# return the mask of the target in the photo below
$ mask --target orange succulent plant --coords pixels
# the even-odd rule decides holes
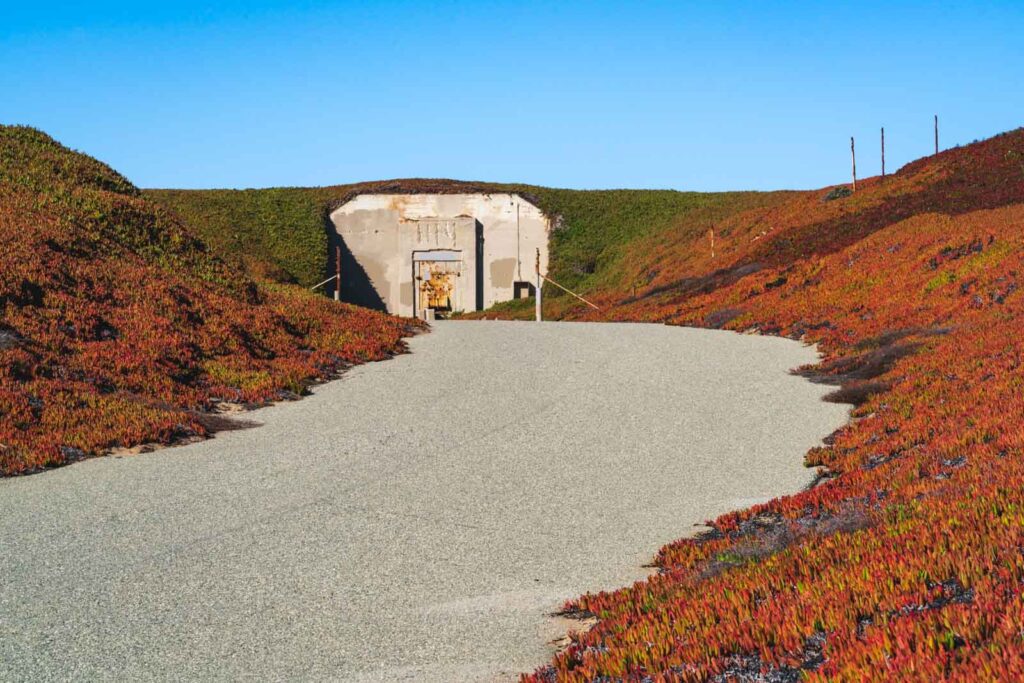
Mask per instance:
[[[206,434],[212,423],[209,412],[219,402],[258,403],[301,393],[310,382],[330,376],[349,365],[386,357],[403,349],[402,338],[414,332],[416,323],[333,302],[294,286],[259,284],[226,267],[165,210],[145,200],[129,182],[96,160],[68,150],[38,131],[21,127],[0,127],[0,356],[0,475],[20,474],[102,453],[111,448]]]
[[[823,202],[827,191],[800,193],[785,203],[737,214],[716,225],[716,260],[688,234],[674,243],[661,234],[659,250],[640,240],[625,259],[638,272],[657,272],[644,291],[601,291],[607,318],[761,331],[815,342],[824,354],[822,363],[798,372],[837,385],[836,399],[856,403],[851,423],[806,455],[809,465],[822,467],[822,483],[808,490],[713,520],[710,533],[666,545],[657,556],[658,575],[623,590],[582,596],[565,607],[600,619],[549,664],[525,679],[540,681],[864,680],[878,679],[990,681],[1024,679],[1024,379],[1022,338],[1024,249],[1024,129],[912,163],[893,176],[859,183],[857,194]],[[596,314],[570,304],[560,311],[565,317],[598,318]]]

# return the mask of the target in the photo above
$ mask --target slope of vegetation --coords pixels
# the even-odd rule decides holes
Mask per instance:
[[[817,343],[825,359],[800,373],[837,386],[833,399],[856,404],[853,421],[807,455],[807,465],[821,467],[822,482],[812,489],[713,520],[710,532],[665,546],[657,557],[658,575],[621,591],[583,596],[566,606],[570,614],[599,617],[595,628],[575,636],[569,648],[529,678],[536,681],[681,680],[1018,680],[1024,678],[1024,348],[1020,331],[1024,314],[1024,129],[909,164],[896,175],[859,184],[857,194],[828,201],[829,190],[797,194],[782,204],[735,214],[716,224],[717,253],[712,259],[705,236],[666,233],[641,237],[625,247],[622,264],[650,280],[638,291],[612,287],[589,292],[607,307],[600,315],[565,299],[553,299],[550,313],[569,318],[653,321],[784,335]]]
[[[738,211],[777,204],[792,194],[747,192],[706,193],[640,190],[579,191],[524,185],[421,179],[406,179],[312,188],[277,188],[253,190],[145,190],[143,195],[176,211],[195,232],[223,259],[240,264],[252,276],[311,285],[326,277],[328,213],[359,193],[422,193],[517,192],[537,205],[557,222],[552,237],[551,274],[570,287],[596,287],[622,283],[621,247],[644,235],[659,235],[670,229],[677,235],[684,225],[690,231],[705,231],[710,224]]]
[[[175,210],[215,254],[239,266],[254,277],[282,282],[296,282],[308,287],[321,280],[326,269],[327,235],[323,228],[325,197],[320,197],[318,191],[299,188],[276,188],[264,190],[223,190],[201,191],[175,190],[147,190],[144,195]]]
[[[209,412],[222,402],[258,403],[301,393],[309,382],[332,375],[349,364],[384,358],[403,348],[402,338],[413,331],[408,322],[314,297],[297,287],[258,283],[217,259],[166,210],[146,200],[127,180],[103,164],[66,148],[31,128],[0,126],[0,475],[25,473],[99,454],[111,448],[205,434],[216,421]]]
[[[357,191],[519,191],[560,220],[552,239],[552,275],[603,305],[598,314],[554,290],[545,302],[548,317],[661,322],[783,335],[819,344],[824,360],[798,372],[836,387],[833,399],[855,404],[853,421],[807,455],[807,465],[820,468],[822,482],[812,489],[712,520],[709,533],[672,543],[659,551],[656,576],[623,590],[584,596],[565,606],[570,615],[599,617],[596,625],[528,679],[580,681],[732,680],[761,681],[900,679],[1013,680],[1024,678],[1024,368],[1020,328],[1024,306],[1019,280],[1024,270],[1024,130],[913,162],[891,177],[866,179],[851,196],[829,187],[816,192],[708,195],[619,191],[586,193],[521,186],[425,181],[400,181],[299,191],[313,197],[320,213],[302,229],[323,232],[325,211]],[[193,222],[204,217],[202,193],[181,193],[169,202]],[[486,315],[527,316],[533,309],[521,303],[490,310]],[[305,282],[323,272],[322,260],[309,274],[291,276]],[[713,257],[707,232],[714,228],[716,243]],[[285,261],[270,253],[275,268]]]

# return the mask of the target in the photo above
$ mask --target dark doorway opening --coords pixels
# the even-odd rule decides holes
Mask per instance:
[[[513,298],[517,300],[529,298],[535,296],[536,288],[534,284],[526,281],[515,281],[513,284]]]

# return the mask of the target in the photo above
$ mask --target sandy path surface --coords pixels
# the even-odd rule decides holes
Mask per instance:
[[[222,434],[207,442],[133,457],[96,459],[38,475],[0,481],[0,680],[150,679],[492,680],[544,664],[563,625],[545,615],[579,592],[619,586],[641,577],[655,551],[709,517],[801,488],[811,480],[801,455],[847,419],[846,407],[819,402],[826,389],[787,374],[790,368],[815,359],[811,349],[780,339],[649,325],[558,323],[447,322],[411,341],[413,354],[353,369],[342,379],[317,388],[313,397],[247,414],[262,427]]]

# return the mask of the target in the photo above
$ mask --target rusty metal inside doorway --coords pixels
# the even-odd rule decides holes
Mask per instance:
[[[462,310],[462,258],[461,251],[451,250],[438,250],[434,251],[418,251],[413,253],[415,304],[415,315],[423,320],[438,316],[443,317],[454,311]]]

